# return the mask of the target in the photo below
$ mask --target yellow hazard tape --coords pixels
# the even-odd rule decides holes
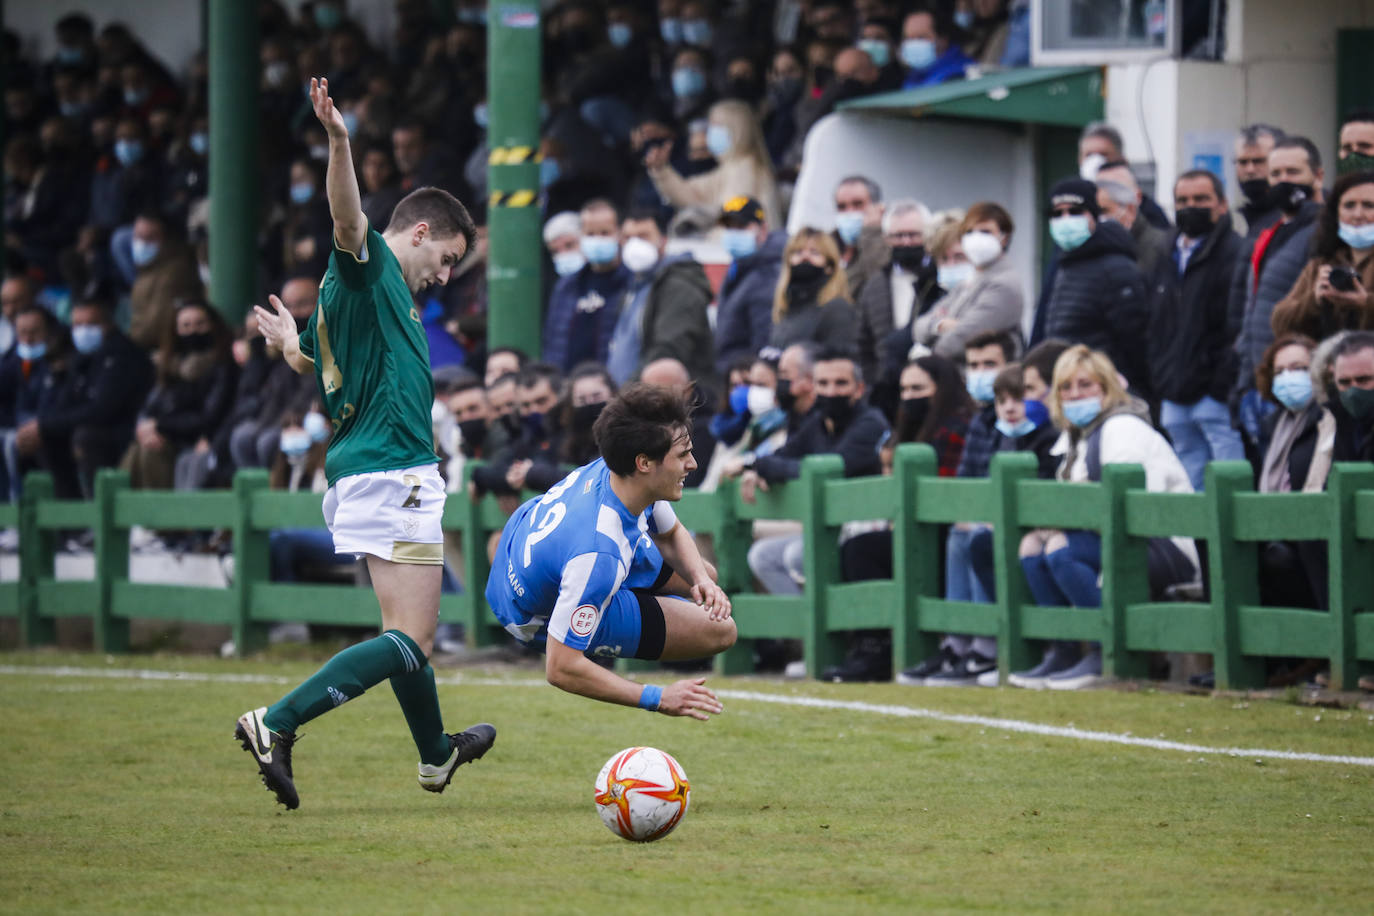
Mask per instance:
[[[537,199],[537,191],[524,189],[510,192],[494,191],[489,194],[488,207],[527,207],[533,205]]]
[[[515,147],[500,147],[492,149],[489,154],[489,165],[512,165],[521,164],[527,161],[539,161],[542,157],[538,157],[536,148],[525,146],[517,146]]]

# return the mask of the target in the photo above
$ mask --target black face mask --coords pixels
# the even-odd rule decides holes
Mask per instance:
[[[572,422],[574,429],[581,431],[589,431],[605,407],[607,402],[580,405],[573,408]]]
[[[543,413],[529,413],[522,418],[523,427],[530,437],[537,440],[545,438],[545,421]]]
[[[834,395],[830,396],[817,396],[816,402],[824,416],[838,426],[843,425],[852,417],[854,410],[854,405],[848,396]]]
[[[522,430],[522,421],[518,414],[513,411],[497,418],[497,422],[505,432],[508,438],[513,439],[518,437]]]
[[[208,331],[199,333],[177,336],[176,346],[177,352],[188,353],[201,352],[211,348],[214,342],[214,335]]]
[[[923,245],[898,245],[892,247],[892,257],[894,262],[908,272],[917,272],[924,263],[926,252]]]
[[[859,97],[871,91],[871,85],[856,79],[846,78],[837,80],[833,92],[834,101],[841,101]]]
[[[1186,207],[1176,210],[1176,222],[1179,229],[1185,236],[1192,238],[1199,238],[1211,232],[1215,225],[1210,208],[1201,207]]]
[[[759,97],[759,87],[757,81],[751,78],[733,78],[728,81],[725,96],[729,98],[734,98],[749,101],[753,101]]]
[[[1288,214],[1295,214],[1306,201],[1312,198],[1313,189],[1311,184],[1301,184],[1285,181],[1272,186],[1269,201],[1270,205]]]
[[[796,402],[796,396],[792,393],[790,380],[786,379],[778,378],[775,391],[775,399],[779,407],[786,411],[791,412]]]
[[[816,294],[829,276],[829,271],[808,261],[804,261],[797,265],[792,265],[788,286],[789,299],[812,297]]]
[[[914,441],[929,412],[931,404],[931,397],[922,397],[901,399],[897,416],[897,426],[898,440],[902,442],[909,442]]]
[[[1240,182],[1240,188],[1244,197],[1252,206],[1264,208],[1269,206],[1270,185],[1266,179],[1260,178]]]
[[[834,76],[834,72],[832,67],[825,65],[817,65],[813,71],[814,83],[817,88],[823,89],[830,83]]]
[[[803,88],[802,80],[795,77],[783,77],[772,82],[769,89],[770,95],[775,105],[782,107],[793,105],[800,98]]]
[[[304,332],[309,324],[310,319],[307,315],[307,317],[295,319],[295,324],[298,334],[304,333]]]
[[[482,447],[487,434],[487,425],[485,420],[479,419],[470,419],[457,422],[458,428],[460,432],[462,448],[469,457]]]

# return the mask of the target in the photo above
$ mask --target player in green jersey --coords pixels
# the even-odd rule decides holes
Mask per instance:
[[[263,336],[299,373],[313,372],[333,428],[324,466],[329,485],[322,507],[338,553],[364,555],[381,610],[383,634],[334,655],[318,672],[274,704],[241,715],[234,734],[255,759],[265,784],[289,810],[299,805],[290,763],[297,727],[385,680],[390,680],[420,754],[419,783],[426,791],[443,792],[458,765],[481,757],[495,742],[495,729],[485,722],[453,735],[444,732],[432,668],[428,663],[437,622],[442,566],[442,516],[445,494],[432,438],[431,412],[434,396],[427,337],[412,297],[435,283],[443,285],[473,243],[476,229],[464,205],[442,189],[420,188],[398,202],[384,233],[369,226],[363,213],[345,123],[329,96],[327,79],[311,79],[310,94],[315,113],[330,137],[326,189],[333,225],[334,246],[314,314],[299,335],[293,317],[276,295],[269,298],[273,311],[254,306]]]

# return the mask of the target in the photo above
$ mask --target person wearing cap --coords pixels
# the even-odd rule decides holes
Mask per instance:
[[[1048,203],[1050,236],[1060,251],[1059,265],[1044,307],[1044,336],[1083,344],[1107,354],[1135,391],[1148,389],[1143,345],[1148,317],[1144,280],[1136,261],[1135,245],[1127,229],[1115,222],[1102,219],[1095,183],[1074,176],[1060,181],[1052,187]]]
[[[768,343],[773,321],[773,304],[787,238],[784,232],[771,231],[763,205],[756,198],[740,196],[727,200],[720,210],[721,241],[732,261],[719,291],[715,338],[715,358],[718,375],[726,378],[731,363],[741,356],[753,356]]]

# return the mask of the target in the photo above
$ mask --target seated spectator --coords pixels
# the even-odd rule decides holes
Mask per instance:
[[[1341,427],[1337,441],[1335,460],[1350,461],[1374,461],[1374,332],[1356,331],[1342,336],[1331,352],[1332,368],[1332,380],[1343,413],[1337,415]]]
[[[926,246],[926,231],[932,217],[926,205],[912,199],[894,201],[882,216],[882,232],[888,255],[886,261],[863,284],[856,297],[858,320],[858,353],[867,378],[874,378],[874,404],[886,410],[887,405],[878,400],[877,389],[880,382],[879,366],[882,361],[881,344],[894,329],[904,328],[929,308],[939,296],[936,263]]]
[[[96,470],[116,466],[131,442],[138,412],[153,384],[153,365],[145,352],[140,349],[114,324],[111,305],[103,300],[89,299],[76,302],[71,311],[71,334],[73,349],[68,370],[50,402],[39,411],[33,430],[41,439],[41,464],[53,475],[55,496],[60,499],[93,499]],[[21,426],[20,437],[27,435]]]
[[[32,136],[21,134],[10,139],[5,147],[6,208],[5,217],[6,246],[39,270],[50,283],[58,280],[58,252],[73,242],[86,216],[89,200],[89,174],[70,157],[58,158],[46,153]]]
[[[402,196],[420,187],[437,187],[447,191],[462,200],[473,199],[461,174],[461,163],[444,144],[431,142],[426,124],[417,117],[398,121],[392,132],[392,153],[399,177],[399,186]]]
[[[389,223],[392,210],[402,197],[395,165],[390,152],[384,146],[373,146],[363,152],[359,174],[361,181],[361,204],[370,226],[383,227]]]
[[[578,214],[570,212],[563,212],[551,217],[545,224],[543,230],[543,239],[545,247],[551,259],[555,274],[560,278],[576,273],[586,265],[587,261],[581,250],[581,220]]]
[[[1008,40],[1011,32],[1007,0],[967,0],[954,11],[955,24],[962,29],[966,37],[962,44],[962,51],[982,69],[995,69],[1004,65],[1003,58],[1008,48]]]
[[[1374,330],[1374,242],[1374,171],[1347,173],[1336,182],[1330,200],[1318,219],[1311,256],[1289,293],[1274,306],[1271,323],[1275,336],[1296,332],[1320,341],[1342,330]]]
[[[974,267],[974,275],[953,290],[934,307],[917,318],[912,332],[914,340],[947,359],[957,359],[969,340],[985,332],[1007,332],[1019,340],[1024,310],[1022,287],[1019,274],[1005,257],[1015,229],[1010,214],[996,203],[980,202],[969,208],[961,224],[960,249]]]
[[[728,447],[737,443],[753,418],[747,407],[752,366],[758,357],[741,356],[726,370],[724,387],[720,394],[719,403],[710,420],[710,430],[723,446]],[[774,370],[771,388],[776,386],[776,365]]]
[[[1153,276],[1160,262],[1169,258],[1173,252],[1171,245],[1172,227],[1162,228],[1154,225],[1142,216],[1139,210],[1143,195],[1131,169],[1125,162],[1108,162],[1099,169],[1095,180],[1098,190],[1097,197],[1103,220],[1118,222],[1129,231],[1136,248],[1136,260],[1143,276],[1148,278]]]
[[[148,211],[138,216],[133,225],[133,259],[137,272],[130,297],[130,320],[129,337],[148,352],[158,348],[168,335],[168,329],[175,325],[175,315],[179,303],[198,301],[203,293],[196,262],[191,250],[156,211]]]
[[[688,373],[686,366],[676,359],[669,357],[662,357],[647,363],[641,371],[640,380],[646,384],[668,387],[684,394],[692,393],[692,408],[691,412],[693,457],[697,465],[685,478],[684,487],[699,488],[706,476],[709,462],[716,448],[716,440],[709,427],[713,411],[714,389],[695,383]]]
[[[1080,134],[1078,149],[1079,176],[1087,181],[1095,181],[1099,170],[1109,163],[1121,163],[1126,161],[1123,138],[1118,130],[1106,122],[1099,121],[1088,124]],[[1149,223],[1167,232],[1172,227],[1165,213],[1151,197],[1141,193],[1138,211]]]
[[[1348,113],[1342,121],[1338,136],[1337,175],[1342,176],[1358,172],[1374,171],[1374,110],[1360,109]]]
[[[772,314],[787,236],[782,231],[772,231],[762,205],[752,198],[740,197],[728,200],[720,210],[721,243],[733,260],[719,289],[715,331],[715,357],[717,374],[724,375],[737,358],[744,356],[750,359],[768,344],[772,329]]]
[[[561,278],[551,293],[544,326],[543,353],[545,360],[565,372],[585,361],[605,362],[617,320],[619,304],[634,274],[620,262],[618,212],[608,200],[595,199],[586,203],[581,212],[581,250],[588,263],[577,272]]]
[[[1243,243],[1233,230],[1221,183],[1212,173],[1195,169],[1181,175],[1175,184],[1175,206],[1180,228],[1170,243],[1171,255],[1160,263],[1149,288],[1149,318],[1147,354],[1152,392],[1161,399],[1160,420],[1188,474],[1195,492],[1203,489],[1205,464],[1210,460],[1245,460],[1243,443],[1232,424],[1227,398],[1234,383],[1234,342],[1237,328],[1229,323],[1227,300]]]
[[[863,18],[855,46],[867,53],[880,73],[874,92],[884,92],[899,89],[904,79],[906,68],[902,63],[897,52],[900,27],[895,17],[889,18],[884,15],[870,15]]]
[[[615,394],[617,386],[604,366],[593,363],[586,363],[574,369],[567,378],[567,394],[560,408],[559,425],[565,432],[558,456],[559,463],[572,467],[579,467],[599,457],[600,453],[592,433],[592,427],[602,410]]]
[[[519,438],[523,430],[517,404],[517,386],[518,372],[510,372],[501,375],[487,383],[485,387],[490,414],[487,426],[487,436],[483,447],[485,456],[496,456]]]
[[[754,198],[762,204],[768,225],[779,225],[781,212],[773,170],[756,116],[750,106],[737,100],[719,102],[711,107],[707,132],[707,146],[719,165],[714,169],[685,179],[669,163],[670,148],[663,145],[650,148],[643,158],[650,176],[663,198],[677,207],[697,206],[712,210],[722,207],[727,201],[741,196]]]
[[[52,404],[54,390],[66,372],[70,348],[70,341],[62,324],[47,310],[38,306],[28,306],[14,315],[15,343],[0,359],[0,444],[3,450],[8,500],[17,501],[21,495],[23,474],[39,466],[41,446],[37,422],[42,412]]]
[[[550,363],[535,362],[522,369],[516,381],[516,404],[521,427],[520,435],[491,458],[490,462],[474,471],[471,477],[477,491],[516,496],[525,488],[539,492],[546,490],[564,476],[559,470],[559,457],[566,432],[560,425],[557,410],[565,387],[562,373]]]
[[[1144,466],[1147,491],[1191,493],[1186,472],[1166,440],[1151,427],[1147,405],[1131,397],[1120,384],[1117,369],[1105,355],[1079,344],[1067,350],[1058,360],[1048,404],[1051,416],[1062,432],[1054,450],[1063,456],[1055,475],[1059,481],[1099,481],[1103,465],[1118,463]],[[1019,553],[1031,595],[1040,606],[1100,607],[1101,538],[1097,532],[1038,529],[1024,536]],[[1100,684],[1102,672],[1100,648],[1095,644],[1080,657],[1077,644],[1056,641],[1048,648],[1039,666],[1009,676],[1012,686],[1079,689]],[[1159,599],[1168,587],[1198,578],[1198,556],[1192,538],[1152,538],[1149,543],[1149,576],[1152,594]]]
[[[965,54],[957,39],[957,28],[947,14],[928,10],[920,10],[908,14],[903,22],[900,58],[908,69],[901,88],[913,88],[938,84],[964,78],[966,69],[975,62]]]
[[[230,353],[231,336],[218,312],[200,302],[180,304],[163,328],[161,343],[154,359],[157,380],[139,415],[134,440],[121,464],[135,488],[194,490],[202,488],[213,469],[211,441],[231,408],[238,370]]]
[[[719,413],[713,419],[711,426],[714,433],[718,420],[721,429],[733,438],[721,441],[707,471],[707,489],[713,489],[721,477],[737,477],[760,455],[771,454],[785,442],[789,432],[791,413],[777,403],[778,365],[759,356],[730,388]]]
[[[493,349],[487,354],[484,365],[483,384],[489,388],[498,379],[510,374],[518,373],[523,368],[529,360],[525,353],[518,348],[510,347],[498,347]]]
[[[112,146],[97,160],[90,187],[90,210],[86,221],[107,233],[132,222],[138,214],[158,207],[161,202],[159,198],[164,174],[163,163],[157,151],[150,149],[145,125],[138,118],[125,116],[115,122]]]
[[[773,304],[773,326],[768,343],[779,350],[800,342],[808,342],[853,352],[857,342],[857,315],[849,298],[847,281],[838,250],[829,235],[812,228],[803,228],[790,238],[783,252],[782,265]]]
[[[445,410],[452,421],[451,437],[436,443],[441,451],[440,456],[448,491],[457,493],[463,478],[463,464],[470,459],[482,459],[488,454],[486,447],[492,414],[487,392],[480,379],[470,373],[465,373],[451,383],[444,397]]]
[[[1048,339],[1031,348],[1022,358],[1023,379],[1026,398],[1043,403],[1047,402],[1056,362],[1059,357],[1071,345],[1066,342],[1056,339]]]
[[[0,354],[8,352],[15,342],[14,319],[19,312],[37,305],[37,286],[27,275],[17,273],[5,276],[0,286]]]
[[[323,276],[333,247],[331,242],[332,224],[324,188],[324,173],[319,164],[308,158],[299,158],[290,165],[289,199],[284,223],[281,228],[282,246],[282,265],[286,276],[306,275]]]
[[[850,299],[856,299],[863,284],[888,262],[890,255],[883,228],[884,209],[880,187],[870,179],[856,175],[841,179],[835,190],[836,228],[833,237],[841,251],[841,263],[847,273]]]

